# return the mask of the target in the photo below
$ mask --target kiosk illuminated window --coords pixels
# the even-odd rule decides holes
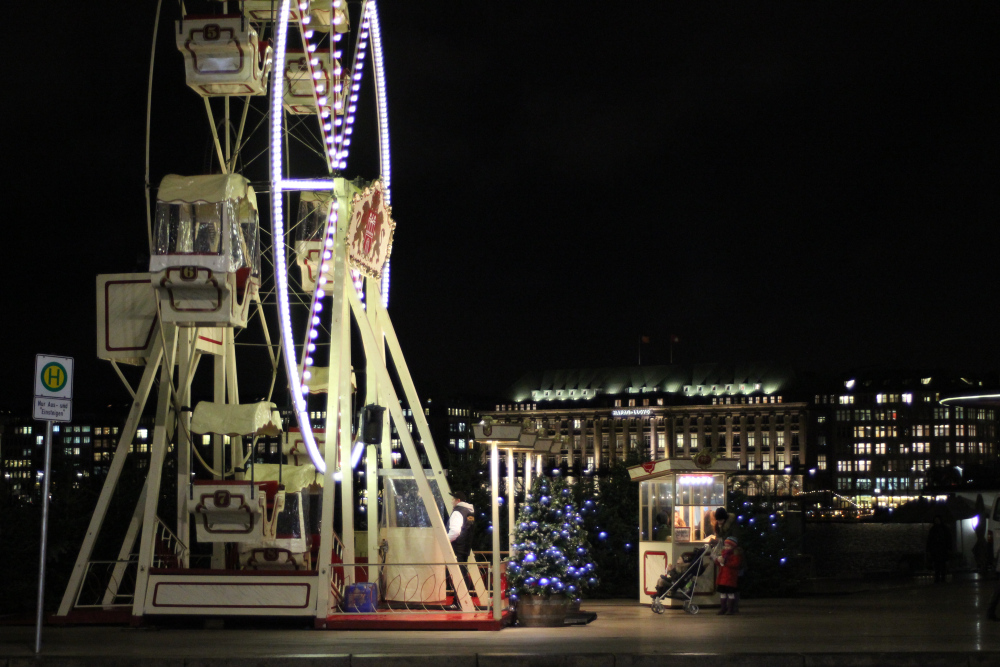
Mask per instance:
[[[725,504],[725,476],[721,474],[681,474],[676,477],[676,486],[673,524],[675,541],[705,541],[713,534],[712,519],[715,509]]]
[[[672,478],[667,481],[644,482],[640,484],[640,539],[652,541],[667,541],[671,535],[674,501],[674,482]]]

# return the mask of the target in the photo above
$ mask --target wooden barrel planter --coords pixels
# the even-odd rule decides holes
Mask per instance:
[[[553,595],[547,598],[542,596],[524,596],[519,599],[517,605],[517,617],[520,627],[563,627],[567,611],[568,599],[563,595]]]

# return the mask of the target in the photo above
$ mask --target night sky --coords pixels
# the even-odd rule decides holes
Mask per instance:
[[[667,363],[669,336],[679,336],[673,359],[678,363],[772,360],[811,370],[843,372],[872,365],[998,371],[1000,120],[1000,7],[990,3],[576,3],[422,2],[388,0],[380,5],[392,136],[395,235],[390,313],[421,393],[499,395],[526,370],[637,364],[640,335],[649,336],[642,363]],[[6,227],[0,264],[5,291],[0,408],[29,411],[35,353],[75,356],[78,410],[128,398],[108,364],[95,359],[94,276],[134,270],[146,252],[143,177],[146,77],[155,1],[108,9],[74,2],[39,33],[13,29],[6,116]],[[168,43],[158,53],[153,175],[196,170],[205,159],[207,130],[200,99],[183,85],[180,54]],[[375,151],[358,140],[350,176],[374,163]]]

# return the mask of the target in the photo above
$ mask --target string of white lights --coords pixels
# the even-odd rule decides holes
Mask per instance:
[[[277,80],[272,84],[271,99],[271,165],[272,243],[283,357],[294,411],[310,458],[318,472],[325,475],[326,465],[317,447],[309,418],[305,396],[308,390],[301,380],[310,371],[304,370],[301,377],[295,351],[295,341],[292,331],[288,290],[289,273],[286,260],[286,252],[283,201],[283,148],[283,86]],[[275,30],[274,72],[281,73],[285,72],[290,5],[292,0],[281,0]],[[325,277],[322,273],[310,307],[309,334],[303,356],[304,367],[312,364],[309,353],[315,350],[318,320],[317,307],[321,308]],[[327,248],[324,254],[323,267],[332,255],[330,228],[336,226],[328,219]],[[303,16],[309,2],[299,3],[298,19],[304,25],[308,24],[308,15]],[[336,199],[331,207],[331,221],[336,220]],[[289,189],[298,189],[299,183],[291,181]]]
[[[335,195],[332,199],[324,237],[324,247],[316,288],[312,294],[301,363],[296,358],[288,292],[288,272],[284,234],[283,192],[298,190],[332,190],[334,181],[319,179],[283,179],[282,168],[283,159],[282,146],[283,97],[282,86],[275,80],[271,96],[271,159],[273,248],[283,356],[294,410],[307,451],[318,472],[325,473],[326,467],[313,434],[307,408],[308,383],[312,376],[313,355],[319,335],[320,318],[339,221],[339,203]],[[389,204],[390,177],[388,129],[381,38],[374,0],[368,0],[364,5],[350,77],[344,77],[340,61],[343,52],[337,47],[343,35],[332,30],[330,44],[333,80],[325,79],[318,56],[310,55],[306,58],[309,75],[314,82],[313,93],[330,172],[346,168],[368,42],[371,36],[379,129],[380,163],[386,204]],[[315,31],[308,27],[311,21],[308,0],[297,0],[298,12],[292,13],[290,0],[281,0],[275,31],[274,72],[285,72],[289,22],[292,18],[298,23],[308,54],[315,54],[320,46]],[[381,285],[383,306],[388,305],[389,265],[388,261],[383,270]],[[363,277],[359,271],[351,270],[354,288],[363,299]],[[336,10],[345,0],[331,0],[335,25],[338,21]],[[345,81],[350,81],[350,90],[345,90]]]
[[[373,63],[373,76],[375,85],[377,114],[379,126],[379,143],[381,176],[384,186],[384,198],[387,206],[391,206],[391,168],[387,100],[384,72],[384,66],[382,42],[377,7],[374,0],[370,3],[369,23],[371,35]],[[383,308],[388,308],[390,266],[391,260],[387,260],[383,268],[381,279],[381,295]]]

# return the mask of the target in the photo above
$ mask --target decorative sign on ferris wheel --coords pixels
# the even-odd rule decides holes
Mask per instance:
[[[384,185],[381,180],[377,180],[369,187],[354,195],[352,203],[352,215],[348,229],[348,251],[350,263],[352,267],[376,279],[380,279],[382,270],[391,253],[395,222],[391,217],[391,207],[386,204]]]

